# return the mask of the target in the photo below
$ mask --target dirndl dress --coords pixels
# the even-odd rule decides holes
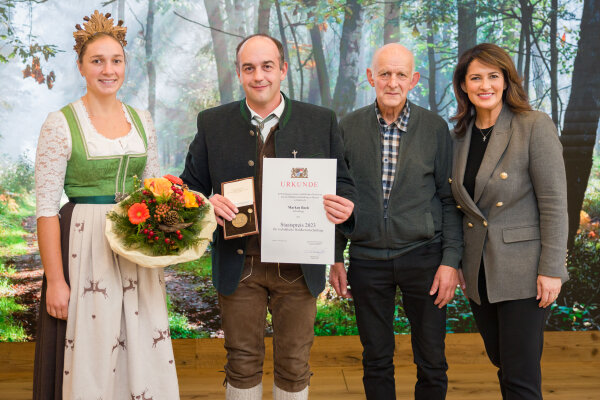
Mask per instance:
[[[81,100],[67,106],[51,117],[58,121],[55,125],[68,126],[71,142],[71,150],[64,176],[64,189],[70,201],[60,210],[61,248],[65,278],[71,289],[67,321],[57,320],[47,314],[45,302],[47,281],[44,276],[35,358],[34,381],[34,399],[55,399],[80,400],[179,399],[178,384],[170,335],[163,270],[141,267],[113,253],[104,235],[106,214],[113,206],[115,192],[130,192],[133,187],[133,175],[141,176],[146,171],[147,153],[151,151],[146,133],[151,122],[148,115],[144,124],[139,116],[140,112],[128,106],[123,107],[126,116],[132,126],[132,133],[144,151],[122,154],[95,156],[90,154],[91,146],[85,131],[93,128]],[[40,138],[41,143],[38,147],[38,159],[41,145],[48,143]],[[38,160],[36,161],[36,179],[38,174]]]

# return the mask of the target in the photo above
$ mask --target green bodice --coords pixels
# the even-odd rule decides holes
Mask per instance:
[[[65,116],[70,130],[72,145],[71,156],[67,164],[64,186],[65,193],[70,199],[96,197],[101,196],[114,198],[115,193],[130,193],[133,189],[133,176],[136,175],[141,178],[146,164],[147,140],[145,132],[139,116],[133,108],[129,106],[125,107],[135,130],[143,140],[146,151],[138,154],[95,156],[90,156],[79,118],[71,103],[61,110]]]

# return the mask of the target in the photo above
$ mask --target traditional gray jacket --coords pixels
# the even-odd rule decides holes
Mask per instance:
[[[213,193],[220,194],[222,182],[253,176],[257,178],[258,137],[257,128],[251,124],[249,111],[244,99],[200,112],[197,119],[197,133],[190,146],[181,178],[191,189],[199,191],[208,197]],[[333,111],[306,103],[293,101],[284,96],[285,107],[280,119],[278,128],[274,133],[276,158],[291,158],[295,155],[299,158],[337,158],[337,195],[344,197],[356,203],[356,190],[343,158],[342,145],[336,117]],[[220,294],[228,295],[233,293],[238,286],[243,268],[247,237],[225,240],[220,225],[214,233],[212,255],[213,283]],[[325,288],[325,265],[302,265],[304,278],[312,295],[316,297]],[[354,216],[337,227],[348,233],[352,231],[354,224]]]
[[[475,181],[474,199],[468,194],[463,183],[473,124],[469,126],[464,136],[455,139],[452,191],[464,215],[463,222],[465,250],[462,261],[462,267],[466,283],[466,295],[479,304],[478,279],[482,256],[485,270],[488,298],[491,303],[535,297],[537,292],[536,282],[538,274],[568,279],[565,263],[568,232],[567,195],[565,172],[562,149],[555,126],[549,116],[537,111],[514,114],[505,104],[496,123]]]

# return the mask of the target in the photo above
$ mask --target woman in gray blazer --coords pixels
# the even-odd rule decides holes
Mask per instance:
[[[463,213],[464,251],[462,260],[463,290],[469,301],[490,360],[497,368],[503,399],[542,399],[540,362],[542,351],[544,326],[552,304],[560,292],[561,284],[568,279],[565,263],[568,227],[566,181],[561,145],[553,122],[546,114],[532,110],[512,60],[506,52],[496,45],[484,43],[476,46],[461,55],[453,77],[454,90],[458,105],[455,121],[455,143],[451,187],[458,206]]]

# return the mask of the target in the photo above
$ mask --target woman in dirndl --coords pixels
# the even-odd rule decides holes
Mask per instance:
[[[83,97],[48,116],[42,127],[38,144],[35,167],[38,238],[44,273],[35,357],[33,399],[115,399],[179,399],[177,378],[169,328],[163,270],[141,267],[113,253],[104,235],[107,213],[115,202],[115,194],[132,192],[135,175],[142,178],[159,176],[155,129],[149,112],[135,109],[120,102],[116,95],[124,80],[126,33],[121,21],[115,26],[109,16],[96,12],[74,32],[78,69],[86,81],[87,91]],[[63,188],[70,201],[58,211]]]

